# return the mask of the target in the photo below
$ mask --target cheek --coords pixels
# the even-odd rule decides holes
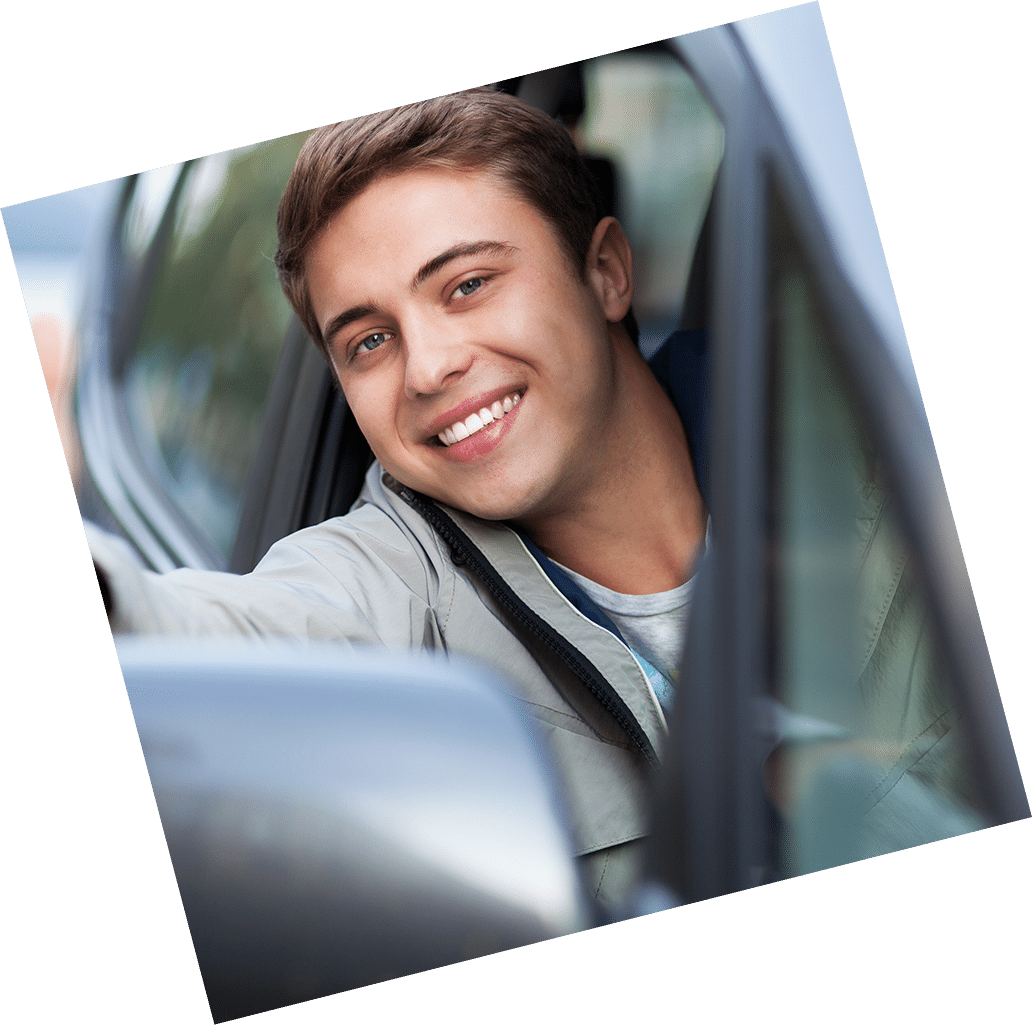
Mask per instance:
[[[364,387],[357,387],[353,385],[344,387],[344,397],[361,431],[378,459],[383,462],[385,443],[390,436],[390,429],[393,423],[394,408],[388,397],[376,388]]]
[[[583,359],[589,354],[604,349],[608,338],[608,329],[605,317],[593,295],[586,287],[575,283],[567,283],[565,288],[553,288],[550,292],[542,294],[541,309],[560,341],[563,354],[571,360]]]
[[[535,302],[516,306],[504,321],[505,333],[516,353],[546,374],[564,376],[569,373],[579,376],[588,355],[584,321],[572,313],[566,296],[539,294],[534,296]]]

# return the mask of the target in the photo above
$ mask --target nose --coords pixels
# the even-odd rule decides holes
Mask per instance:
[[[473,349],[454,333],[435,325],[413,323],[406,326],[403,333],[405,357],[405,387],[407,397],[412,398],[436,394],[446,387],[450,380],[459,378],[468,370],[473,360]]]

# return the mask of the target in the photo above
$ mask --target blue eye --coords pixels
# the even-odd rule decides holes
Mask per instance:
[[[363,338],[356,346],[356,352],[361,351],[368,352],[375,349],[388,339],[389,335],[387,333],[377,332]]]
[[[480,277],[474,277],[460,284],[456,290],[464,296],[467,296],[473,293],[483,285],[484,279]]]

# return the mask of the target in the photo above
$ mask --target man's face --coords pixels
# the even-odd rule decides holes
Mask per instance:
[[[398,481],[454,507],[488,519],[522,519],[561,514],[606,472],[603,456],[616,385],[615,360],[601,274],[577,274],[543,216],[485,174],[433,168],[407,172],[376,181],[332,218],[311,249],[306,267],[312,304],[348,402],[379,463]]]

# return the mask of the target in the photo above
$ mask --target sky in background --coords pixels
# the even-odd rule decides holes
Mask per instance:
[[[78,314],[87,280],[87,270],[90,257],[100,242],[117,194],[117,182],[104,182],[9,206],[2,210],[2,219],[17,267],[19,281],[28,317],[43,313],[56,314],[70,327]]]

